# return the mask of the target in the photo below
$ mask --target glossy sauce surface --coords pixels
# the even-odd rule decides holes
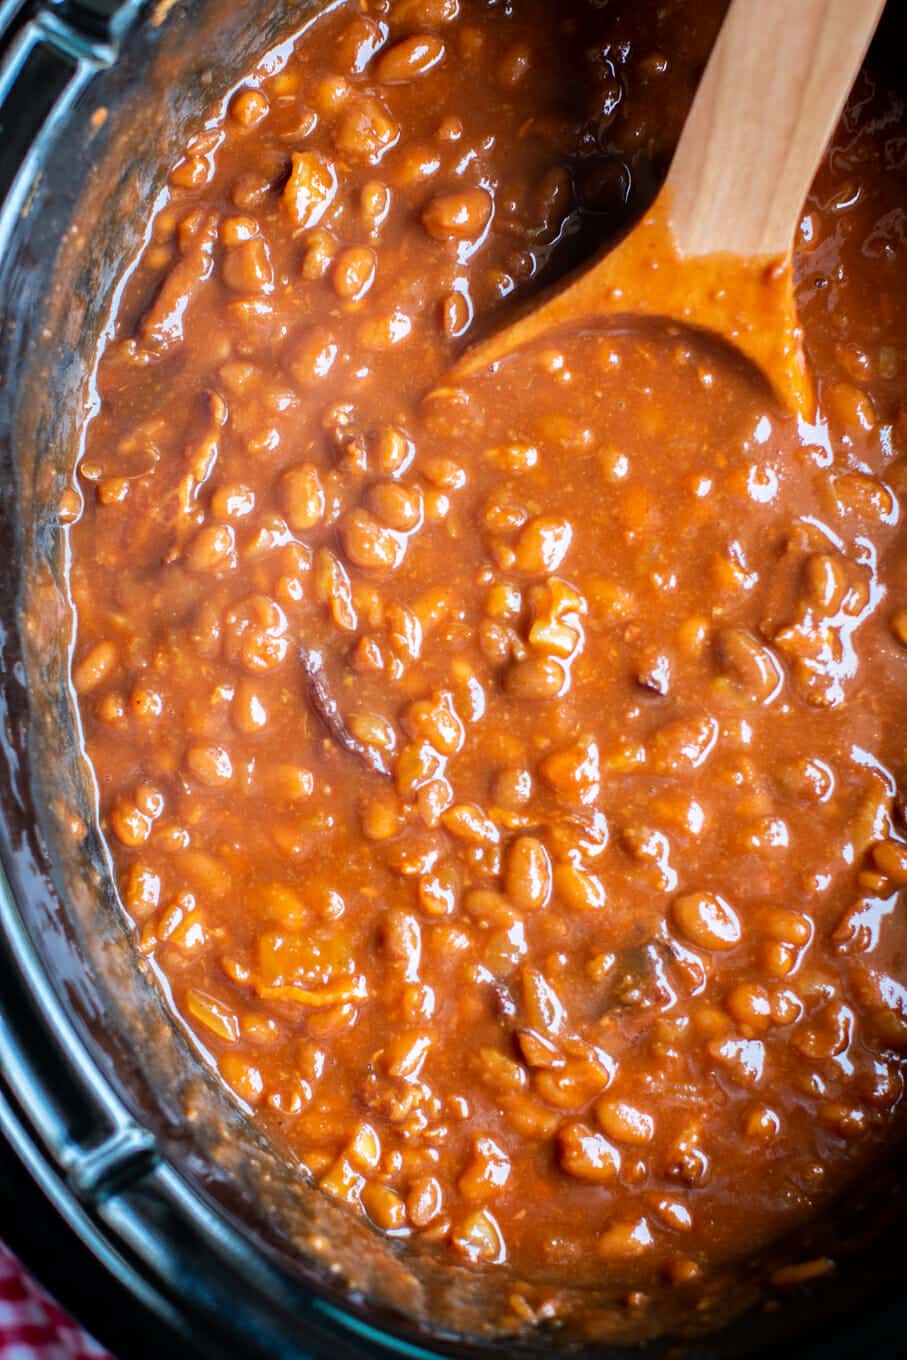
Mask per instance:
[[[79,627],[72,672],[124,905],[180,1012],[236,1094],[318,1183],[391,1234],[424,1236],[466,1260],[552,1278],[627,1267],[685,1284],[775,1235],[825,1201],[892,1134],[907,1046],[903,702],[907,686],[907,571],[900,496],[907,491],[904,106],[864,74],[805,210],[797,245],[798,299],[822,411],[814,427],[780,413],[726,357],[691,337],[657,329],[572,333],[455,387],[444,376],[461,343],[616,227],[654,192],[721,15],[721,4],[559,5],[451,0],[378,0],[340,7],[261,65],[187,146],[126,288],[98,374],[99,407],[68,504]]]

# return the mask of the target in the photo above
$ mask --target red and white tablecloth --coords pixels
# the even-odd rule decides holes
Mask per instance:
[[[26,1272],[14,1256],[0,1244],[0,1360],[110,1360],[108,1353],[59,1308]]]

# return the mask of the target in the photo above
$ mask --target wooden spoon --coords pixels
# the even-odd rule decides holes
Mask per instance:
[[[468,349],[454,368],[458,377],[487,368],[508,354],[566,325],[619,317],[656,317],[715,334],[741,352],[763,373],[784,405],[807,418],[813,414],[813,396],[795,305],[792,268],[793,238],[807,193],[882,12],[885,0],[733,0],[699,87],[664,186],[651,210],[620,244],[515,323]]]

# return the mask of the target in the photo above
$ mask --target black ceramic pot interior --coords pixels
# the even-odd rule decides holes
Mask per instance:
[[[7,63],[0,71],[0,189],[9,193],[0,217],[0,446],[4,553],[0,562],[0,661],[4,720],[0,729],[0,852],[11,892],[0,907],[7,947],[0,966],[0,1122],[36,1151],[50,1185],[63,1185],[67,1214],[132,1291],[203,1331],[208,1355],[377,1356],[394,1335],[430,1352],[462,1356],[552,1352],[605,1356],[617,1325],[610,1295],[576,1297],[576,1334],[496,1340],[487,1331],[512,1285],[506,1274],[455,1268],[432,1249],[391,1243],[310,1187],[250,1124],[205,1066],[165,1003],[159,980],[136,952],[113,887],[67,676],[74,621],[66,583],[66,543],[54,511],[71,476],[90,400],[92,359],[107,322],[119,274],[140,243],[148,210],[187,131],[261,53],[318,9],[317,0],[205,0],[116,7],[94,3],[0,5],[0,37]],[[734,1302],[753,1301],[771,1265],[827,1252],[842,1261],[838,1273],[768,1310],[761,1307],[685,1350],[691,1357],[751,1355],[769,1350],[809,1355],[855,1355],[869,1344],[889,1356],[907,1309],[899,1300],[905,1177],[893,1161],[815,1224],[766,1258],[739,1266]],[[890,5],[879,52],[894,51],[907,31],[902,6]],[[673,1338],[702,1328],[675,1293],[668,1321]],[[658,1355],[675,1344],[668,1339],[648,1349]]]

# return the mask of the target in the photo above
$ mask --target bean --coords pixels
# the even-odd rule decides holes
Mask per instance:
[[[393,348],[407,339],[412,331],[412,320],[402,309],[396,308],[391,312],[371,318],[360,327],[358,333],[359,344],[368,351],[383,352]]]
[[[222,521],[245,518],[255,509],[255,494],[252,489],[242,483],[231,483],[215,489],[212,494],[211,503],[211,511],[215,518]]]
[[[879,523],[892,524],[897,521],[898,505],[893,493],[884,483],[868,474],[855,472],[838,476],[834,482],[834,494],[841,512]]]
[[[447,339],[457,339],[464,335],[471,325],[474,313],[473,305],[469,294],[462,290],[455,290],[445,294],[441,301],[440,308],[441,315],[440,322],[442,332]]]
[[[377,263],[375,252],[366,246],[348,247],[338,255],[333,267],[332,280],[335,291],[340,297],[350,301],[359,301],[368,293],[375,279]]]
[[[366,96],[359,99],[343,113],[335,133],[335,144],[340,154],[352,160],[374,165],[398,142],[400,134],[399,126],[385,105],[377,98]]]
[[[159,875],[147,865],[136,861],[130,867],[123,896],[126,908],[133,920],[140,923],[148,919],[159,906],[161,899],[161,880]]]
[[[220,1072],[229,1087],[247,1104],[254,1106],[260,1103],[264,1096],[264,1079],[258,1067],[240,1052],[226,1052],[220,1059],[219,1064]]]
[[[151,820],[134,805],[124,800],[115,804],[109,815],[110,825],[116,837],[121,844],[130,848],[135,848],[147,841],[151,833]]]
[[[552,892],[552,873],[550,859],[544,845],[534,837],[524,836],[517,839],[512,845],[507,859],[506,890],[508,897],[519,910],[534,911],[547,905]]]
[[[377,180],[369,180],[363,185],[360,196],[360,211],[364,226],[371,235],[375,235],[389,214],[391,203],[391,192],[386,185]]]
[[[293,152],[291,173],[283,191],[282,201],[294,226],[301,230],[308,230],[319,224],[332,204],[337,193],[338,183],[334,164],[317,151]]]
[[[597,1249],[599,1255],[609,1261],[636,1257],[645,1253],[654,1246],[654,1238],[645,1217],[634,1220],[618,1221],[603,1231],[598,1240]]]
[[[452,914],[458,906],[462,885],[459,872],[454,862],[446,862],[439,865],[435,870],[420,877],[418,886],[419,904],[427,916],[440,917]]]
[[[482,1202],[502,1192],[507,1186],[512,1171],[510,1159],[505,1150],[491,1137],[479,1135],[472,1140],[472,1157],[458,1182],[458,1188],[465,1199]]]
[[[213,168],[208,158],[203,156],[190,156],[177,163],[170,175],[170,184],[178,188],[199,189],[209,183],[213,173]]]
[[[420,30],[437,28],[456,20],[460,13],[460,0],[394,0],[391,16],[392,22],[398,26]]]
[[[352,75],[360,75],[383,45],[387,35],[386,25],[377,22],[366,15],[357,15],[337,39],[334,51],[337,65]]]
[[[268,709],[257,687],[242,677],[237,684],[230,710],[231,722],[238,731],[246,735],[253,735],[266,729],[269,718]]]
[[[406,1206],[400,1195],[390,1187],[374,1180],[366,1184],[362,1191],[361,1198],[362,1203],[371,1220],[380,1228],[387,1232],[398,1231],[404,1227],[407,1219]]]
[[[430,200],[422,214],[422,222],[429,235],[438,240],[467,241],[477,240],[488,226],[493,211],[493,200],[486,189],[475,188],[438,196]]]
[[[516,546],[516,565],[520,571],[532,574],[552,573],[561,565],[570,547],[574,531],[568,521],[557,516],[537,516],[529,521],[521,531]]]
[[[674,899],[671,908],[673,922],[685,939],[694,946],[711,951],[724,951],[735,948],[740,941],[742,933],[739,919],[733,908],[721,896],[708,892],[692,892]]]
[[[82,695],[92,692],[105,682],[116,668],[118,660],[117,648],[112,641],[104,640],[93,645],[84,655],[73,671],[73,684],[77,694]]]
[[[783,670],[768,647],[759,644],[746,629],[723,629],[718,636],[719,660],[723,671],[747,694],[758,703],[770,703],[778,694],[783,683]]]
[[[513,90],[522,82],[530,72],[532,64],[532,52],[527,42],[520,41],[512,44],[506,49],[499,60],[497,67],[497,78],[499,83],[504,89]]]
[[[383,53],[377,64],[375,74],[379,82],[389,84],[406,83],[427,75],[444,59],[445,46],[441,38],[434,34],[414,34],[397,43]]]
[[[231,525],[207,525],[192,539],[186,551],[186,564],[193,572],[218,572],[222,570],[236,568],[235,549],[235,533]]]
[[[712,717],[703,717],[697,719],[681,720],[667,724],[656,732],[649,743],[650,757],[654,771],[659,774],[678,774],[698,768],[707,760],[715,746],[718,735],[718,724]]]
[[[478,1059],[481,1076],[498,1092],[514,1092],[524,1090],[528,1083],[527,1071],[523,1066],[495,1049],[484,1048],[479,1051]]]
[[[402,533],[413,533],[421,526],[424,513],[424,503],[422,493],[418,486],[407,486],[392,482],[381,482],[375,484],[369,491],[369,506],[380,521],[389,528]]]
[[[599,911],[606,905],[607,895],[602,881],[595,875],[573,863],[563,863],[557,865],[554,872],[554,888],[557,901],[573,911]]]
[[[480,1209],[465,1217],[453,1230],[452,1245],[471,1263],[476,1264],[483,1261],[489,1263],[502,1263],[506,1258],[506,1246],[502,1232],[494,1216],[486,1209]]]
[[[363,831],[367,838],[374,841],[384,841],[398,834],[403,824],[403,816],[399,801],[390,797],[370,800],[365,806],[362,817]]]
[[[869,434],[876,426],[876,415],[872,399],[867,393],[852,383],[840,382],[830,386],[825,393],[825,403],[832,419],[840,425],[845,433],[856,428]]]
[[[544,779],[562,797],[585,804],[593,801],[597,798],[600,787],[600,759],[598,745],[591,736],[583,736],[574,743],[547,756],[541,763],[540,771]]]
[[[442,163],[441,155],[433,147],[416,144],[408,147],[400,154],[392,171],[393,183],[396,188],[404,190],[411,190],[415,187],[424,184],[440,170]]]
[[[314,791],[314,777],[311,771],[301,766],[288,763],[278,763],[268,770],[265,777],[265,783],[270,796],[283,802],[294,803],[307,800]]]
[[[281,506],[291,528],[297,531],[305,531],[314,527],[325,517],[326,499],[320,472],[313,464],[305,463],[289,469],[282,476],[279,489]]]
[[[552,699],[560,695],[567,686],[567,673],[562,663],[552,657],[529,657],[510,666],[503,679],[507,693],[517,699],[538,700]],[[500,659],[504,661],[508,647]]]
[[[899,887],[907,885],[907,844],[892,840],[886,840],[875,845],[872,850],[872,858],[875,865],[886,877]]]
[[[582,1122],[576,1121],[564,1125],[559,1131],[557,1140],[559,1161],[562,1169],[574,1178],[598,1184],[610,1184],[616,1180],[621,1166],[621,1156],[618,1150],[601,1134]]]
[[[407,711],[404,720],[408,732],[414,739],[427,741],[441,754],[447,756],[453,755],[461,748],[464,738],[464,727],[454,707],[453,697],[449,691],[440,691],[432,699],[413,702]]]
[[[391,571],[399,567],[405,555],[406,544],[401,535],[379,523],[370,512],[357,508],[346,517],[341,527],[341,532],[346,555],[353,564],[362,568],[382,572]]]
[[[425,1228],[437,1218],[442,1211],[444,1198],[442,1188],[436,1177],[429,1176],[415,1178],[410,1185],[406,1198],[406,1208],[410,1222],[417,1228]]]
[[[494,787],[494,798],[497,803],[514,810],[524,807],[531,800],[533,784],[531,772],[527,769],[520,767],[506,767],[496,777]]]
[[[222,787],[233,779],[233,768],[229,753],[224,747],[212,744],[189,747],[185,761],[189,770],[201,783],[213,788]]]
[[[323,327],[315,327],[299,334],[290,346],[287,357],[287,368],[296,382],[302,387],[308,387],[325,378],[333,367],[339,351],[337,343],[333,333]]]
[[[230,101],[229,112],[231,117],[241,128],[250,129],[258,125],[269,113],[269,103],[266,97],[260,90],[253,88],[246,88],[237,92]]]
[[[773,1017],[771,999],[766,989],[761,984],[744,982],[737,985],[726,998],[725,1005],[728,1012],[744,1032],[761,1033],[765,1031],[771,1026]]]
[[[445,813],[441,819],[444,826],[454,837],[475,845],[496,844],[500,838],[497,827],[478,805],[472,803],[456,805]]]

